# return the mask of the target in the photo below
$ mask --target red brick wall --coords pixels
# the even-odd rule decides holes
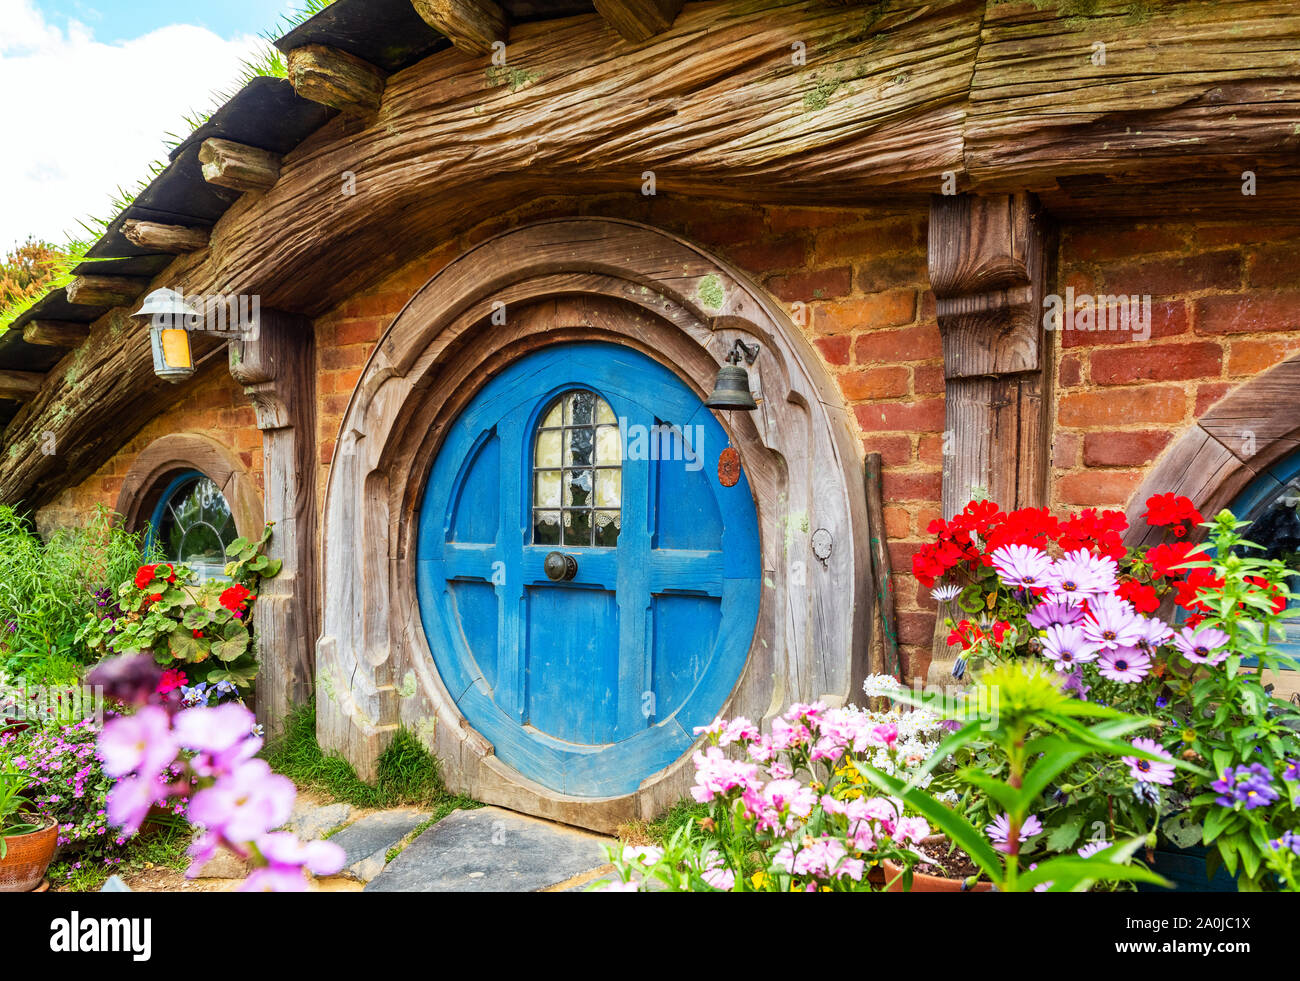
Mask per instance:
[[[215,357],[212,362],[202,367],[195,378],[176,391],[174,402],[161,405],[159,414],[134,435],[93,475],[74,487],[65,490],[37,513],[37,526],[46,534],[52,527],[72,525],[98,503],[115,509],[123,481],[139,453],[157,438],[173,433],[193,432],[204,434],[234,450],[260,491],[262,487],[262,434],[256,427],[255,415],[241,388],[231,377],[224,357]]]
[[[1057,349],[1057,398],[1053,452],[1052,505],[1060,509],[1083,506],[1124,507],[1160,454],[1211,405],[1239,383],[1267,369],[1300,348],[1300,226],[1270,227],[1224,224],[1134,225],[1065,228],[1060,252],[1061,286],[1086,294],[1149,294],[1152,298],[1151,337],[1143,343],[1122,332],[1062,332]]]

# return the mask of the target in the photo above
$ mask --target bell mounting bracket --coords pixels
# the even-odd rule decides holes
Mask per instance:
[[[724,360],[728,363],[735,365],[739,364],[743,359],[746,364],[752,365],[759,354],[760,346],[757,342],[748,346],[742,339],[737,338],[731,350],[726,356]]]

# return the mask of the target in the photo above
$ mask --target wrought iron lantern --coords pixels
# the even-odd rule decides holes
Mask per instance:
[[[740,363],[753,364],[760,350],[759,344],[747,345],[738,338],[725,359],[726,363],[719,369],[713,391],[704,404],[711,409],[754,411],[757,405],[750,391],[748,370]]]
[[[145,299],[141,307],[132,317],[150,317],[151,345],[154,371],[160,378],[173,383],[178,383],[192,376],[195,368],[188,330],[201,322],[202,316],[189,305],[181,293],[167,288],[152,291]]]

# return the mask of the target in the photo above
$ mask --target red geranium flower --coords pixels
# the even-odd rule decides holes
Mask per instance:
[[[1194,546],[1190,543],[1180,542],[1181,543],[1161,544],[1153,547],[1147,552],[1146,559],[1153,567],[1153,575],[1157,577],[1164,577],[1176,574],[1183,564],[1189,560],[1189,556]]]
[[[184,672],[177,669],[167,669],[163,673],[156,690],[157,694],[165,694],[176,689],[188,684],[188,679]]]
[[[137,571],[134,582],[137,588],[143,590],[153,581],[158,565],[142,565]]]
[[[240,583],[225,589],[220,596],[219,601],[222,606],[234,612],[240,611],[246,604],[247,599],[252,595],[250,591]]]
[[[1172,525],[1178,525],[1183,522],[1201,523],[1204,519],[1188,497],[1166,493],[1152,496],[1146,503],[1148,508],[1143,515],[1148,524],[1156,527]],[[1175,534],[1179,537],[1186,532],[1186,529],[1175,529]]]
[[[1159,606],[1159,600],[1153,587],[1130,580],[1119,585],[1118,593],[1122,598],[1130,602],[1138,612],[1147,614],[1154,613]]]

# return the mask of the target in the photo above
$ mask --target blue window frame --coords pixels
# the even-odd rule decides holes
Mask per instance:
[[[146,537],[148,546],[155,547],[164,561],[190,566],[200,581],[223,577],[227,558],[224,549],[239,536],[230,508],[215,482],[199,471],[187,471],[174,478],[162,492],[153,511]]]

